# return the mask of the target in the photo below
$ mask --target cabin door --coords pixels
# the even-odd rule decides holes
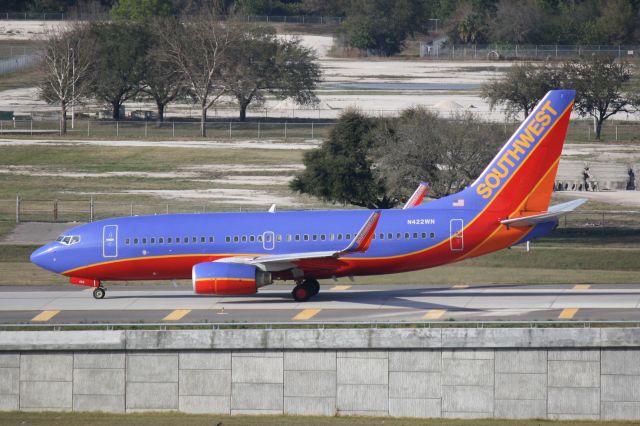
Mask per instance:
[[[263,233],[263,248],[266,250],[273,250],[275,246],[275,236],[273,231],[267,231]]]
[[[107,225],[103,227],[103,257],[107,258],[116,257],[118,256],[118,225]]]
[[[463,224],[463,219],[450,219],[450,250],[454,252],[459,251],[463,251],[464,247]]]

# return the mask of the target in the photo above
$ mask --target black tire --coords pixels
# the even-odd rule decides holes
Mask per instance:
[[[314,296],[318,294],[320,290],[320,286],[319,282],[315,279],[310,278],[312,279],[307,279],[304,284],[305,285],[309,286],[311,290],[311,296]]]
[[[304,302],[308,300],[311,296],[312,291],[310,287],[304,284],[300,284],[295,286],[292,292],[292,295],[295,301],[300,302]]]
[[[106,293],[105,289],[101,287],[98,287],[94,289],[93,293],[93,297],[96,299],[103,299]]]

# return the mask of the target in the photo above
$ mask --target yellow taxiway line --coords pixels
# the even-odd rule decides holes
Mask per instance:
[[[191,309],[179,309],[173,311],[165,317],[164,316],[163,321],[177,321],[181,319],[189,313],[191,312]]]
[[[574,317],[578,310],[578,308],[567,308],[563,309],[558,318],[561,319],[571,319]]]
[[[322,310],[320,309],[304,309],[295,316],[294,315],[293,320],[306,320],[310,319],[316,315]]]
[[[341,291],[350,289],[353,286],[349,285],[337,285],[331,288],[330,287],[330,291]]]
[[[441,318],[446,312],[446,310],[438,309],[434,309],[426,312],[426,313],[423,317],[423,319],[429,320],[433,320]]]
[[[577,284],[571,289],[576,290],[583,290],[590,289],[591,286],[587,284]]]
[[[31,321],[40,322],[44,322],[48,321],[58,314],[61,311],[57,310],[45,310],[33,318],[32,317]]]

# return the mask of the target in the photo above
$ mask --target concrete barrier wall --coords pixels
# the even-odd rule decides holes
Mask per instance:
[[[0,410],[48,410],[125,412],[175,410],[187,412],[237,414],[244,413],[450,417],[550,418],[555,419],[640,419],[640,330],[632,329],[364,329],[296,330],[110,331],[0,332]]]

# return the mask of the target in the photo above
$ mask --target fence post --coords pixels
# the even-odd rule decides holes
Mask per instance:
[[[92,195],[90,198],[90,222],[93,222],[94,220],[94,199]]]
[[[53,203],[53,221],[56,222],[57,222],[58,216],[58,200],[54,200]]]
[[[258,123],[258,135],[257,137],[259,141],[260,139],[261,123],[259,120]]]
[[[175,121],[173,121],[172,124],[172,137],[175,138]]]
[[[232,137],[232,123],[230,120],[229,125],[229,138],[231,141]]]
[[[30,135],[33,136],[33,119],[31,119],[30,124]]]
[[[169,205],[167,202],[166,207],[166,214],[169,214]]]
[[[119,137],[119,123],[120,122],[116,121],[116,137]]]
[[[91,120],[87,121],[87,136],[90,137],[90,121]]]
[[[148,123],[145,119],[145,138],[147,138],[148,134]]]
[[[314,139],[314,124],[315,123],[311,122],[311,139]]]
[[[21,204],[21,199],[19,195],[17,195],[16,198],[16,223],[20,223]]]
[[[284,138],[286,141],[287,137],[287,123],[285,120],[284,134]]]
[[[133,216],[133,202],[131,202],[130,205],[130,216]]]
[[[616,123],[615,128],[615,140],[618,141],[618,126]]]

